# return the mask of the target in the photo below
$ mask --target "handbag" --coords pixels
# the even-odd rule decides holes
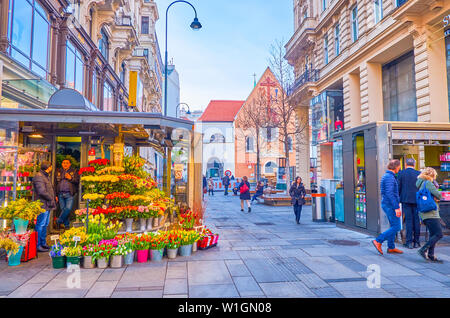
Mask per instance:
[[[418,212],[424,213],[429,212],[435,210],[437,210],[437,206],[432,195],[426,186],[426,182],[430,181],[426,181],[423,185],[421,189],[416,193],[416,199]]]
[[[246,184],[245,182],[242,187],[241,185],[240,192],[241,193],[245,193],[250,190],[249,189],[249,188]]]

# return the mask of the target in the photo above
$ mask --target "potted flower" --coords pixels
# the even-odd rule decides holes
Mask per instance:
[[[15,266],[20,265],[21,258],[24,247],[26,246],[29,240],[30,236],[30,232],[28,231],[23,234],[11,233],[6,237],[12,240],[12,241],[19,246],[19,250],[15,253],[10,253],[8,256],[8,262],[9,266]]]
[[[137,236],[136,237],[133,242],[136,251],[138,264],[139,263],[143,263],[148,261],[149,251],[151,240],[149,235],[142,234]]]
[[[155,234],[152,233],[150,236],[151,236],[150,252],[150,259],[153,261],[158,261],[162,260],[163,252],[165,247],[167,243],[167,239],[166,234],[161,233]]]
[[[122,215],[123,219],[125,219],[126,223],[126,232],[132,232],[132,224],[134,220],[136,217],[136,213],[137,207],[128,206],[123,208]]]
[[[124,256],[130,253],[131,249],[125,245],[118,245],[113,251],[111,256],[110,265],[111,268],[119,268],[123,267],[124,261]]]
[[[87,240],[86,228],[84,227],[78,227],[76,228],[74,227],[67,230],[61,235],[60,236],[60,240],[61,244],[67,247],[73,247],[76,245],[83,245]],[[74,241],[74,237],[78,237],[80,241]]]
[[[23,234],[27,231],[28,223],[34,220],[37,216],[46,211],[42,208],[42,204],[39,200],[31,202],[23,198],[18,200],[10,202],[6,207],[0,208],[0,218],[7,219],[13,219],[15,228],[17,234]]]
[[[81,246],[77,245],[78,246],[74,246],[64,247],[62,251],[61,255],[66,256],[67,266],[70,267],[70,265],[79,265],[80,263],[80,259],[82,254],[82,250]]]
[[[64,248],[65,247],[58,242],[52,246],[49,252],[49,254],[52,259],[52,264],[54,269],[60,269],[65,267],[66,265],[66,258],[62,253],[62,252]]]
[[[100,268],[107,268],[108,266],[110,255],[114,252],[114,248],[112,244],[106,244],[104,245],[99,245],[95,252],[94,252],[92,257],[93,261],[97,261],[97,267]]]
[[[6,235],[0,235],[0,249],[5,249],[7,253],[9,266],[16,266],[20,264],[21,255],[23,250],[23,246],[21,246],[9,237]]]
[[[190,256],[192,252],[192,244],[198,240],[200,236],[199,235],[196,231],[182,231],[181,238],[180,255],[183,256]]]
[[[170,231],[168,232],[167,241],[167,246],[166,244],[167,252],[167,257],[170,259],[175,259],[178,253],[178,250],[181,244],[181,237],[179,233],[179,231]]]
[[[126,247],[127,252],[124,256],[124,261],[125,265],[131,265],[133,262],[135,254],[134,246],[133,241],[136,236],[134,234],[124,233],[126,234],[116,236],[115,239],[118,240],[118,244]]]
[[[90,269],[95,268],[95,261],[93,258],[93,256],[98,249],[98,246],[94,244],[90,244],[88,245],[83,247],[82,253],[83,259],[83,263],[82,261],[83,268],[88,268]]]

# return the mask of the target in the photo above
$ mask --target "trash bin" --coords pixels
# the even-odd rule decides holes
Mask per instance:
[[[335,194],[330,194],[331,208],[331,216],[329,221],[334,223],[336,219],[335,216]]]
[[[325,206],[325,202],[326,194],[324,193],[313,193],[311,194],[312,200],[312,221],[317,222],[326,222],[326,221],[325,212],[326,214]]]

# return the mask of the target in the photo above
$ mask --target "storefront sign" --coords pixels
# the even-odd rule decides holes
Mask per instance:
[[[91,148],[88,153],[89,156],[95,156],[95,148]]]

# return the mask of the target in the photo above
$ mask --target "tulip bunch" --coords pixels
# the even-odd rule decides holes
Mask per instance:
[[[100,175],[102,174],[106,174],[119,175],[125,171],[126,170],[122,167],[110,166],[108,167],[106,167],[97,171],[96,174]]]
[[[93,260],[93,261],[104,258],[109,259],[110,255],[112,255],[115,249],[114,246],[107,244],[103,244],[105,245],[98,245],[98,246],[92,256]]]
[[[150,243],[150,249],[155,250],[160,250],[164,248],[167,244],[167,235],[163,232],[155,234],[153,233],[150,234],[151,245]]]
[[[200,239],[200,235],[198,232],[191,230],[193,231],[181,231],[181,245],[188,245],[192,244],[196,242]]]
[[[167,248],[170,249],[174,249],[178,248],[181,244],[181,232],[179,231],[173,230],[175,231],[168,231],[166,232],[167,236]]]
[[[67,230],[62,234],[60,236],[60,240],[61,244],[67,247],[71,247],[75,246],[75,241],[72,239],[76,236],[80,237],[80,241],[76,243],[78,244],[76,245],[81,245],[87,241],[87,237],[86,228],[84,227],[73,227],[68,230]]]
[[[83,167],[85,168],[80,168],[78,172],[79,175],[91,175],[95,173],[95,168],[93,167]]]
[[[192,229],[195,223],[195,216],[193,211],[192,210],[188,210],[184,213],[180,213],[180,222],[179,222],[183,229]]]
[[[110,161],[107,159],[96,159],[98,160],[93,160],[88,162],[88,165],[91,166],[95,167],[96,169],[100,167],[106,166],[108,165]]]
[[[121,192],[113,192],[115,193],[108,194],[106,197],[110,205],[110,206],[119,207],[127,206],[129,202],[130,195],[129,193]]]
[[[134,250],[147,250],[150,248],[152,240],[150,235],[142,234],[137,236],[133,239]]]
[[[79,245],[75,246],[67,247],[64,247],[61,253],[61,256],[75,257],[83,255],[82,254],[82,247]]]

